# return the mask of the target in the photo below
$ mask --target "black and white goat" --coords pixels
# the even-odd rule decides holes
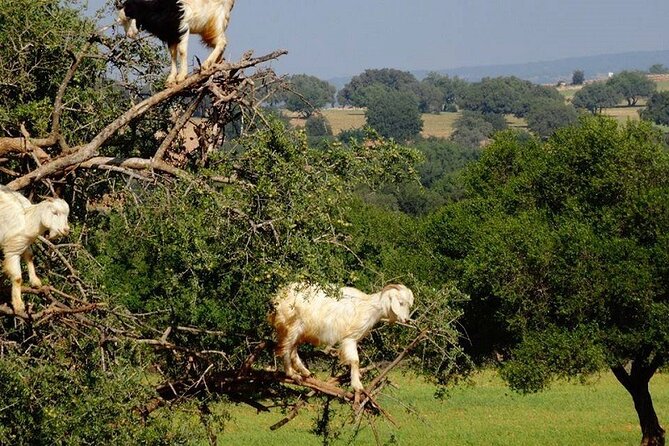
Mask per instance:
[[[116,5],[119,12],[119,21],[123,26],[128,37],[134,38],[140,30],[146,30],[167,44],[171,57],[171,70],[167,80],[167,85],[173,85],[182,81],[187,77],[187,56],[188,38],[191,33],[200,35],[203,42],[214,49],[202,65],[203,69],[208,69],[216,63],[223,54],[227,44],[226,31],[235,0],[117,0]],[[179,70],[177,70],[177,58],[179,62]]]

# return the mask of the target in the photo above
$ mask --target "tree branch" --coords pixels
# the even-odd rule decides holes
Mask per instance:
[[[276,58],[288,52],[280,50],[258,58],[245,58],[236,63],[221,62],[208,70],[195,73],[181,83],[171,88],[167,88],[144,100],[132,107],[104,128],[89,143],[71,148],[65,155],[44,164],[31,172],[11,181],[7,186],[14,190],[19,190],[43,178],[77,167],[98,156],[100,148],[114,135],[131,121],[144,115],[152,108],[182,93],[196,89],[210,79],[215,79],[221,82],[230,79],[242,70]],[[181,172],[166,164],[155,164],[161,170],[173,174]],[[21,150],[27,150],[15,141],[10,141],[12,146]],[[109,159],[96,165],[108,165]],[[4,153],[0,145],[0,156]],[[141,169],[147,168],[144,162]],[[95,166],[96,162],[89,165]],[[38,140],[32,140],[33,144]]]

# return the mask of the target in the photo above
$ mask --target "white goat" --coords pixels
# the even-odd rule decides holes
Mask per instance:
[[[330,346],[338,344],[341,361],[351,367],[351,385],[357,391],[364,389],[360,380],[359,360],[357,348],[357,342],[364,338],[379,320],[385,319],[392,323],[396,321],[404,322],[408,319],[414,300],[413,292],[403,285],[388,285],[375,294],[369,295],[355,288],[347,287],[338,289],[339,299],[330,297],[331,293],[318,286],[299,283],[294,283],[281,289],[274,298],[274,310],[270,317],[270,322],[277,332],[278,342],[277,352],[282,358],[286,375],[297,381],[310,376],[310,372],[304,365],[298,355],[297,348],[300,344],[307,343]]]
[[[119,11],[118,20],[123,26],[128,37],[135,38],[140,29],[144,29],[167,44],[171,57],[171,70],[166,82],[169,86],[182,81],[187,77],[187,58],[188,38],[190,33],[199,34],[203,42],[214,49],[202,65],[205,70],[211,68],[221,57],[227,44],[226,31],[235,0],[127,0],[123,1],[117,0],[116,5]],[[177,57],[179,61],[180,68],[177,73]]]
[[[25,314],[25,308],[21,295],[22,276],[20,262],[21,256],[26,263],[31,286],[41,287],[41,281],[36,275],[31,246],[38,236],[48,233],[48,238],[54,238],[67,235],[69,231],[68,219],[69,207],[63,199],[47,199],[33,206],[23,195],[4,186],[0,186],[0,243],[4,256],[3,270],[12,283],[11,300],[14,311],[18,314]]]

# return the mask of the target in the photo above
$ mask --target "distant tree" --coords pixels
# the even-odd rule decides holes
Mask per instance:
[[[464,80],[457,77],[452,77],[441,75],[431,71],[420,83],[433,86],[439,89],[441,96],[442,105],[440,111],[446,111],[450,107],[454,107],[458,99],[468,87],[469,83]]]
[[[486,122],[490,123],[493,127],[494,132],[505,130],[509,127],[505,116],[501,114],[489,113],[480,114]]]
[[[326,105],[334,103],[334,99],[337,87],[314,76],[303,74],[288,76],[287,81],[290,85],[290,91],[286,91],[284,99],[286,108],[291,111],[301,113],[304,117],[308,117],[316,110],[322,108]]]
[[[448,141],[441,138],[429,138],[416,143],[411,146],[419,150],[423,155],[425,159],[418,167],[421,182],[423,186],[438,193],[447,201],[452,201],[462,196],[462,188],[457,179],[463,168],[480,157],[482,150],[477,146],[468,146],[457,144],[452,141]]]
[[[573,96],[572,103],[575,108],[585,108],[593,114],[600,113],[603,108],[615,106],[623,97],[607,83],[601,82],[598,82],[586,85]]]
[[[657,124],[669,126],[669,91],[655,92],[650,98],[645,109],[640,112],[641,118],[647,120],[657,123]]]
[[[480,147],[481,143],[491,137],[495,131],[494,126],[485,117],[483,113],[469,111],[467,110],[462,112],[461,116],[454,122],[454,131],[450,138],[455,143],[461,146],[469,148],[476,148]]]
[[[368,125],[377,131],[384,137],[394,138],[399,141],[405,141],[416,138],[420,133],[422,129],[423,123],[417,99],[413,93],[387,90],[385,94],[379,94],[371,96],[365,114]]]
[[[561,101],[537,101],[531,108],[529,113],[527,114],[526,119],[529,129],[537,135],[543,138],[551,136],[556,130],[576,123],[578,119],[578,113],[572,105],[568,105]]]
[[[495,78],[485,78],[480,82],[472,84],[462,93],[462,97],[458,101],[458,105],[462,108],[487,114],[513,114],[519,117],[524,117],[533,101],[539,98],[561,100],[563,96],[553,87],[547,87],[534,84],[516,77],[497,77]]]
[[[308,118],[306,120],[305,125],[305,129],[307,136],[312,137],[325,137],[333,135],[332,129],[326,117],[321,114],[313,114]]]
[[[643,73],[632,71],[624,71],[615,75],[608,80],[607,84],[626,99],[629,107],[635,105],[640,97],[648,97],[656,91],[657,85]]]
[[[400,91],[414,91],[418,85],[418,81],[412,73],[395,69],[386,68],[382,69],[369,69],[351,79],[337,95],[338,104],[362,107],[367,107],[366,88],[375,84],[379,84],[384,86],[391,90]]]
[[[419,83],[415,89],[419,102],[419,108],[422,113],[438,113],[442,111],[444,106],[443,95],[440,89],[436,86],[432,84],[424,82]]]
[[[576,70],[573,72],[572,79],[572,85],[581,85],[584,83],[585,79],[584,71],[582,70]]]
[[[654,64],[648,70],[649,74],[665,74],[669,73],[669,68],[666,67],[662,64]]]

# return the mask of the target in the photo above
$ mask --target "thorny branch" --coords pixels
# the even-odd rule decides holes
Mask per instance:
[[[64,108],[63,99],[68,86],[81,63],[87,56],[92,45],[101,40],[98,35],[93,35],[74,58],[72,63],[61,84],[54,100],[50,133],[44,137],[32,137],[25,132],[21,137],[0,137],[0,157],[32,154],[36,155],[37,167],[31,171],[13,179],[7,186],[14,190],[22,189],[39,180],[70,174],[78,169],[99,169],[127,173],[146,171],[156,171],[179,177],[187,177],[179,164],[173,162],[166,156],[181,130],[191,117],[205,95],[213,96],[212,106],[228,110],[225,118],[230,118],[229,111],[233,105],[257,112],[253,92],[254,81],[265,84],[270,70],[259,70],[247,76],[245,71],[288,53],[282,49],[263,56],[254,58],[249,52],[238,62],[222,62],[209,69],[194,73],[183,82],[154,94],[135,105],[110,123],[88,142],[70,148],[61,131],[60,122]],[[190,105],[175,122],[152,157],[123,159],[100,156],[100,150],[113,136],[132,121],[145,115],[149,110],[178,96],[195,96]],[[216,144],[222,143],[222,136],[215,139],[209,138],[208,145],[203,151],[203,157]],[[57,155],[52,158],[45,149],[52,149]],[[220,136],[222,127],[219,123],[214,123]]]

